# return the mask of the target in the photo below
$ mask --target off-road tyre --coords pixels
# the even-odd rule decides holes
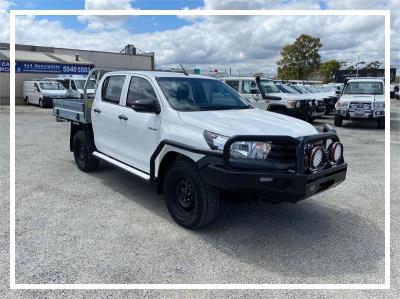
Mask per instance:
[[[88,136],[81,129],[75,133],[73,140],[73,151],[75,162],[79,169],[85,172],[89,172],[95,170],[99,164],[99,160],[92,155],[92,142]]]
[[[335,114],[334,121],[334,126],[338,127],[342,127],[343,125],[343,117],[342,117],[339,115]]]
[[[207,184],[201,176],[197,167],[193,162],[185,160],[178,160],[168,169],[163,183],[164,197],[168,211],[174,220],[180,225],[189,229],[198,229],[212,222],[217,217],[219,206],[219,194],[218,189]]]

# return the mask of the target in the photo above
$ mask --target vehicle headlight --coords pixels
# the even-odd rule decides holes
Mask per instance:
[[[343,155],[343,147],[342,143],[338,142],[334,142],[329,145],[328,150],[329,160],[332,162],[337,163],[342,159]]]
[[[292,108],[296,107],[296,101],[294,100],[288,100],[288,108]]]
[[[317,146],[312,150],[310,158],[310,167],[313,171],[314,170],[321,166],[323,161],[324,155],[324,151],[322,147],[321,146]]]
[[[374,102],[374,108],[377,109],[384,109],[385,107],[385,103],[383,102]]]
[[[239,141],[235,142],[231,145],[230,152],[230,157],[237,159],[258,159],[265,160],[267,157],[271,149],[271,142],[243,141]]]
[[[335,107],[336,109],[345,108],[347,107],[347,102],[343,102],[339,101],[335,104]]]
[[[225,144],[228,139],[228,137],[214,133],[208,131],[204,131],[203,133],[204,137],[210,148],[216,150],[223,151],[224,147]]]

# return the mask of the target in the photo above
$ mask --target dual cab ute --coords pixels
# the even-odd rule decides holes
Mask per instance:
[[[167,208],[175,221],[184,227],[194,229],[206,225],[216,217],[219,205],[219,190],[225,190],[249,194],[279,202],[284,201],[295,202],[335,186],[345,180],[347,166],[343,158],[343,146],[333,129],[327,126],[321,134],[309,123],[283,115],[266,111],[253,107],[229,86],[216,79],[182,73],[143,71],[119,71],[105,73],[98,83],[93,100],[56,100],[53,107],[55,116],[71,121],[70,146],[78,168],[84,171],[96,170],[100,160],[110,163],[156,185],[158,192],[164,194]]]

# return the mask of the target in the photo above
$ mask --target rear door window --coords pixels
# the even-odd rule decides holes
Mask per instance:
[[[119,104],[121,96],[122,90],[125,80],[126,76],[120,75],[117,75],[113,76],[108,76],[104,81],[102,91],[102,100],[105,102],[113,103],[115,104]]]

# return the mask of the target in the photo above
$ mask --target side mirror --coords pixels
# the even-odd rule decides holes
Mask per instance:
[[[336,95],[340,95],[341,93],[341,91],[340,90],[336,90],[336,93],[335,91]]]
[[[259,93],[258,89],[251,89],[251,94],[259,94]]]
[[[149,99],[143,99],[139,100],[135,100],[131,106],[135,111],[139,112],[143,112],[159,114],[160,113],[160,109],[158,104],[156,101]]]
[[[35,86],[34,89],[35,92],[39,92],[39,88]]]

